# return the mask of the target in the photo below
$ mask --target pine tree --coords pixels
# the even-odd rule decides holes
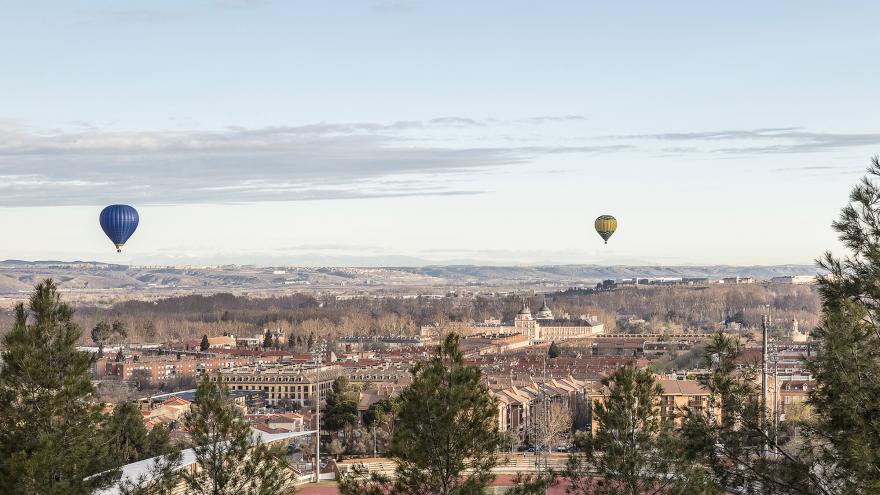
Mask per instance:
[[[202,352],[206,352],[210,348],[210,344],[207,336],[205,333],[202,338],[200,344],[200,351]]]
[[[549,347],[548,352],[548,357],[552,359],[555,358],[559,357],[561,355],[561,351],[559,347],[554,340]]]
[[[2,367],[0,371],[0,493],[18,494],[88,494],[107,483],[114,463],[96,432],[102,420],[99,405],[89,401],[94,391],[90,374],[94,356],[74,350],[82,331],[72,320],[73,310],[61,301],[55,282],[46,280],[36,286],[27,310],[21,303],[16,307],[13,328],[3,337]],[[104,472],[103,476],[90,476]]]
[[[103,320],[97,323],[91,332],[92,341],[98,346],[98,357],[103,357],[103,350],[104,346],[109,339],[112,332],[112,326]]]
[[[389,448],[391,439],[393,435],[396,423],[397,414],[399,410],[399,403],[396,397],[390,397],[379,401],[371,405],[364,414],[363,419],[364,423],[369,429],[374,438],[375,444],[368,450],[372,451],[374,446],[378,452],[386,452]]]
[[[347,378],[345,376],[336,378],[327,394],[325,408],[322,410],[323,422],[324,427],[327,431],[336,433],[343,432],[344,436],[343,440],[347,443],[348,437],[348,433],[357,425],[358,419],[358,394],[353,391]]]
[[[198,385],[195,400],[196,405],[183,419],[184,428],[189,432],[195,445],[196,464],[200,468],[194,471],[186,470],[182,474],[188,493],[196,495],[274,495],[283,493],[289,483],[284,472],[284,453],[260,443],[240,409],[232,402],[229,389],[220,375],[215,383],[206,376]]]
[[[737,338],[718,333],[706,346],[702,366],[710,372],[699,380],[709,393],[708,413],[703,410],[684,410],[681,436],[684,444],[681,459],[691,465],[702,467],[702,478],[715,487],[732,492],[741,491],[745,488],[767,494],[777,493],[798,494],[825,493],[812,470],[807,456],[791,443],[794,428],[784,427],[775,431],[763,404],[757,371],[754,367],[741,365],[742,346]]]
[[[874,157],[867,176],[851,191],[849,203],[833,226],[850,255],[840,260],[827,252],[818,265],[829,273],[819,279],[818,289],[822,300],[822,318],[820,326],[811,333],[818,352],[805,364],[817,383],[808,400],[813,412],[811,419],[798,423],[788,419],[774,432],[759,401],[754,372],[736,365],[738,353],[733,342],[719,335],[707,349],[707,366],[714,371],[704,381],[723,412],[721,423],[713,424],[699,418],[689,417],[684,431],[690,454],[711,469],[711,476],[719,485],[731,490],[747,487],[766,493],[806,494],[867,494],[880,493],[880,372],[880,277],[880,161]]]
[[[859,494],[880,493],[880,322],[880,204],[880,160],[875,157],[866,177],[851,191],[850,200],[833,226],[850,255],[840,260],[827,252],[819,265],[830,273],[819,280],[819,290],[822,300],[823,317],[820,325],[812,334],[819,347],[818,355],[808,365],[818,385],[809,397],[817,424],[810,432],[818,440],[825,482],[837,492]]]
[[[111,456],[124,464],[135,462],[144,459],[165,454],[171,451],[168,432],[161,424],[148,432],[143,424],[143,418],[136,405],[130,402],[123,402],[116,405],[111,416],[102,432],[109,447]]]
[[[494,478],[491,470],[498,464],[497,451],[502,439],[497,427],[497,407],[486,386],[481,380],[481,372],[478,367],[466,365],[459,347],[459,336],[450,332],[431,361],[417,364],[412,370],[413,380],[410,386],[402,392],[399,398],[399,423],[395,428],[392,443],[392,455],[397,463],[395,491],[402,494],[414,494],[429,493],[441,495],[482,493]]]
[[[272,347],[273,343],[272,337],[269,330],[267,329],[265,330],[262,346],[265,349]]]
[[[662,390],[649,370],[638,370],[631,363],[620,368],[602,381],[606,392],[603,399],[595,402],[594,407],[596,429],[591,436],[582,436],[577,440],[583,452],[571,455],[566,474],[571,480],[570,494],[616,494],[639,495],[679,493],[709,493],[688,478],[686,468],[679,463],[675,438],[670,425],[664,425],[660,420],[659,399]]]
[[[101,319],[93,328],[90,335],[94,343],[99,347],[98,355],[100,358],[103,354],[103,348],[107,343],[114,342],[127,337],[127,330],[124,322],[117,320],[110,324]]]

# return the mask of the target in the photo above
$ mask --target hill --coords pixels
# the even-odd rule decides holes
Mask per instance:
[[[152,267],[119,265],[93,262],[36,261],[0,260],[0,294],[19,294],[30,290],[37,281],[50,277],[59,281],[62,289],[72,292],[123,291],[131,295],[140,291],[152,292],[197,293],[227,291],[279,291],[288,292],[326,290],[346,292],[383,289],[413,290],[437,288],[480,287],[487,289],[506,289],[587,287],[606,279],[688,277],[702,277],[717,279],[738,275],[763,280],[786,275],[813,275],[817,269],[808,265],[746,266],[610,266],[588,265],[500,266],[455,265],[441,266],[372,268],[352,267],[267,267],[234,265],[214,267]]]

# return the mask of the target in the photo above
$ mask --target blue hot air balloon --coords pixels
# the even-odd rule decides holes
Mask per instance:
[[[121,252],[123,246],[135,231],[139,222],[139,216],[137,211],[130,205],[109,205],[101,211],[100,218],[100,224],[103,230],[117,248],[117,252]]]

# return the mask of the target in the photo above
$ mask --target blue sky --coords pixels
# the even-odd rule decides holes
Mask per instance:
[[[92,259],[139,263],[390,264],[464,262],[492,263],[739,264],[808,263],[826,249],[840,250],[829,225],[872,156],[880,153],[878,52],[880,7],[876,2],[760,2],[300,1],[223,0],[195,2],[0,2],[0,223],[3,227],[0,258]],[[122,255],[116,254],[96,223],[101,206],[116,202],[132,203],[141,213],[142,224]],[[606,247],[592,230],[592,220],[603,212],[617,215],[621,227]]]

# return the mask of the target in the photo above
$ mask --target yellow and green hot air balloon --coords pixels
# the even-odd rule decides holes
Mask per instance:
[[[608,240],[615,231],[617,227],[617,220],[612,215],[601,215],[595,220],[594,225],[597,232],[604,240],[606,245]]]

